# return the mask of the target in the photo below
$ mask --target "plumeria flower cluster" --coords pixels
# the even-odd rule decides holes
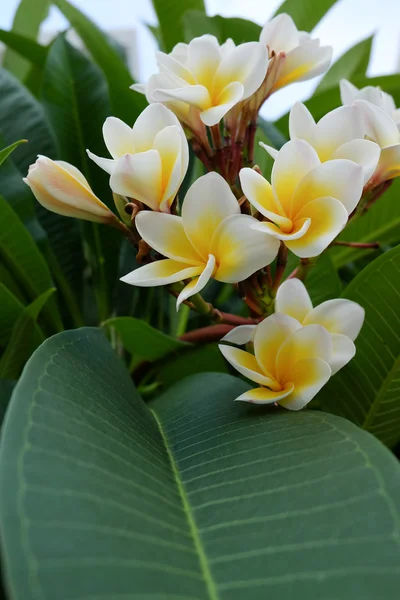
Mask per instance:
[[[254,163],[254,142],[258,111],[265,100],[283,86],[319,75],[329,67],[332,51],[305,32],[298,31],[291,17],[283,13],[265,25],[258,41],[236,45],[229,39],[220,45],[215,36],[205,35],[175,46],[171,53],[157,53],[159,71],[145,84],[132,86],[146,95],[149,105],[131,126],[112,116],[104,122],[103,135],[110,157],[100,157],[88,150],[89,157],[108,174],[118,216],[91,189],[85,177],[72,165],[40,156],[24,179],[42,206],[61,214],[117,227],[137,249],[138,268],[121,278],[125,283],[143,287],[163,286],[177,298],[177,309],[183,303],[209,317],[215,323],[239,324],[244,318],[222,314],[203,299],[200,293],[211,279],[233,285],[249,309],[248,322],[230,332],[219,348],[234,368],[260,386],[239,397],[242,401],[277,404],[296,410],[303,407],[333,375],[355,355],[354,341],[362,325],[365,313],[359,305],[342,299],[330,300],[314,308],[302,280],[318,257],[332,245],[350,218],[358,218],[400,173],[399,111],[389,95],[374,87],[359,90],[345,80],[341,84],[342,104],[316,122],[304,104],[295,103],[289,115],[290,140],[279,149],[261,144],[274,160],[270,182]],[[189,144],[208,172],[193,182],[183,198],[178,196],[183,181],[188,174]],[[289,251],[298,257],[298,268],[283,282]],[[226,344],[247,345],[247,351]]]

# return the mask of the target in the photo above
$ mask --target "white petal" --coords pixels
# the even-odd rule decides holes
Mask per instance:
[[[216,231],[211,244],[211,253],[216,256],[218,266],[214,279],[227,283],[236,283],[244,280],[258,270],[271,263],[277,255],[279,248],[279,241],[262,233],[254,231],[249,227],[258,221],[249,215],[235,215],[224,220]]]
[[[271,52],[279,53],[281,51],[287,52],[291,50],[299,44],[299,33],[293,20],[288,14],[284,13],[275,17],[264,26],[260,35],[260,42],[268,46]]]
[[[208,91],[204,86],[198,85],[189,85],[185,87],[170,89],[155,89],[153,92],[153,98],[159,102],[163,102],[173,100],[177,100],[185,102],[202,110],[209,108],[212,104],[210,95]]]
[[[295,48],[288,53],[284,61],[276,83],[273,89],[278,89],[291,83],[301,81],[307,80],[323,73],[328,69],[332,58],[332,47],[328,46],[320,47],[318,39],[313,39]]]
[[[261,222],[257,221],[255,224],[251,225],[251,229],[258,231],[263,232],[277,239],[285,242],[299,239],[303,237],[307,232],[311,225],[311,219],[304,219],[297,221],[295,225],[294,230],[290,233],[286,233],[277,227],[273,223],[265,222]]]
[[[132,154],[136,152],[132,128],[116,117],[108,117],[103,126],[103,135],[105,143],[111,155],[115,160],[126,154]]]
[[[341,100],[343,105],[352,105],[357,96],[359,92],[358,88],[348,81],[343,78],[340,82],[340,90]]]
[[[279,151],[279,150],[260,141],[259,144],[262,148],[266,150],[271,157],[275,160],[278,155]]]
[[[323,326],[319,325],[307,325],[298,329],[283,342],[276,356],[276,361],[277,379],[281,382],[291,382],[296,383],[293,373],[294,366],[300,361],[304,359],[315,358],[320,358],[326,362],[329,363],[333,353],[333,344],[331,336]],[[255,346],[257,341],[257,337],[255,337]]]
[[[315,121],[310,112],[304,104],[300,102],[296,102],[291,109],[289,117],[289,130],[291,139],[303,139],[313,146],[315,142],[315,138],[316,126]]]
[[[358,335],[364,322],[365,312],[363,308],[358,304],[352,301],[345,299],[335,299],[324,302],[312,310],[305,319],[303,324],[319,324],[326,328],[330,333],[337,334],[342,334],[354,341]]]
[[[400,139],[399,131],[395,122],[391,117],[386,114],[383,110],[369,102],[362,100],[356,100],[355,105],[359,107],[363,111],[368,127],[368,134],[371,139],[379,144],[382,148],[399,143]]]
[[[254,404],[269,404],[280,403],[280,399],[281,400],[289,396],[293,392],[294,388],[294,384],[287,384],[283,391],[273,391],[264,387],[249,390],[238,397],[235,401],[243,401],[248,402]]]
[[[263,372],[273,377],[276,377],[276,361],[278,353],[285,340],[301,328],[300,322],[288,315],[279,313],[275,313],[268,317],[258,324],[254,334],[254,349],[257,360]]]
[[[86,150],[87,153],[89,157],[92,160],[101,168],[109,174],[112,174],[115,164],[116,161],[113,159],[108,159],[100,157],[96,155],[89,150]]]
[[[238,82],[232,82],[224,88],[215,101],[215,105],[202,111],[200,117],[203,123],[208,126],[216,125],[227,113],[235,105],[243,98],[243,85]]]
[[[215,91],[224,89],[230,82],[238,82],[242,83],[244,90],[243,98],[247,98],[251,95],[259,88],[265,77],[268,63],[268,53],[264,45],[258,42],[247,42],[236,47],[228,54],[224,56],[219,66],[215,76],[213,87]]]
[[[182,137],[180,132],[180,128],[174,125],[166,127],[159,132],[156,136],[153,143],[154,149],[158,151],[160,155],[162,167],[162,195],[160,203],[160,210],[164,210],[168,211],[176,195],[186,173],[186,171],[182,171]]]
[[[221,50],[217,38],[211,35],[204,35],[194,39],[189,43],[188,47],[187,66],[197,83],[211,89],[215,74],[221,60]]]
[[[251,341],[252,341],[253,337],[256,327],[256,325],[240,325],[229,332],[220,340],[238,345],[245,345]]]
[[[381,154],[380,160],[378,166],[378,171],[380,174],[382,181],[394,178],[400,176],[400,143],[395,145],[389,146],[382,149]]]
[[[275,313],[284,313],[296,319],[301,323],[312,309],[313,308],[311,300],[306,288],[302,281],[295,278],[291,278],[282,283],[278,289],[275,300]]]
[[[240,208],[237,201],[228,184],[221,175],[211,172],[201,177],[195,181],[189,189],[184,200],[182,210],[182,219],[186,233],[194,246],[206,261],[210,251],[211,241],[216,230],[223,220],[229,216],[240,214]]]
[[[286,143],[281,149],[275,161],[272,171],[272,186],[276,197],[278,198],[286,213],[290,209],[292,197],[300,181],[304,178],[307,173],[320,164],[320,161],[316,152],[312,146],[303,140],[294,140]]]
[[[366,184],[376,169],[380,156],[381,151],[379,145],[371,141],[363,139],[355,139],[342,145],[332,154],[331,159],[346,159],[355,162],[363,167],[363,183]]]
[[[59,160],[52,161],[61,167],[76,179],[80,183],[90,191],[91,191],[90,185],[85,177],[81,171],[73,165],[65,161]]]
[[[264,216],[283,228],[291,228],[291,221],[287,217],[283,216],[284,212],[280,203],[274,195],[271,184],[260,174],[254,170],[249,168],[242,168],[239,174],[240,183],[244,194],[252,205]]]
[[[120,279],[122,281],[131,285],[136,285],[142,287],[150,287],[171,284],[192,277],[199,275],[205,266],[191,266],[169,259],[156,261],[138,268]]]
[[[320,120],[316,126],[315,139],[315,146],[321,161],[328,160],[336,149],[343,144],[352,140],[364,138],[365,129],[361,111],[355,106],[342,106],[328,113]]]
[[[195,278],[188,284],[185,287],[180,293],[177,299],[176,308],[178,310],[180,305],[183,301],[187,299],[191,296],[198,293],[206,286],[213,274],[215,267],[215,257],[210,254],[207,264],[202,272],[199,277]]]
[[[357,205],[361,197],[362,193],[364,178],[362,167],[349,160],[338,159],[327,161],[319,165],[305,176],[299,185],[295,192],[292,205],[292,210],[293,218],[306,203],[316,199],[328,196],[339,200],[346,209],[349,215]]]
[[[251,380],[262,385],[270,386],[275,384],[274,380],[264,375],[261,371],[254,355],[240,349],[225,345],[220,344],[219,349],[227,361],[240,373]]]
[[[110,179],[110,186],[113,191],[119,194],[139,200],[154,210],[158,210],[162,197],[162,167],[160,155],[157,150],[149,150],[149,151],[133,155],[127,154],[116,161],[113,172]]]
[[[333,350],[333,355],[329,361],[329,365],[332,370],[332,376],[336,373],[350,361],[354,357],[356,350],[354,343],[347,336],[339,334],[332,334]]]
[[[141,211],[136,217],[135,221],[138,231],[141,236],[151,247],[164,256],[177,261],[189,264],[200,265],[205,263],[193,247],[186,235],[183,225],[182,218],[174,215],[148,211]]]
[[[131,88],[132,90],[142,94],[146,94],[146,85],[142,83],[135,83],[130,86],[130,90]]]
[[[160,69],[161,73],[167,74],[174,86],[179,87],[186,84],[193,85],[195,81],[189,69],[179,60],[172,54],[167,54],[157,50],[156,55],[157,63]]]
[[[310,358],[301,360],[294,366],[292,374],[294,381],[294,390],[287,398],[279,402],[280,405],[290,410],[300,410],[309,403],[327,382],[331,375],[331,368],[325,361],[319,358]]]

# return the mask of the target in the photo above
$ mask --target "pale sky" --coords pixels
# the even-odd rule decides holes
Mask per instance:
[[[322,45],[329,44],[333,46],[335,59],[357,42],[375,33],[371,63],[367,74],[372,76],[400,72],[400,0],[339,0],[314,31],[315,36],[320,37]],[[155,42],[143,23],[156,24],[156,18],[150,0],[72,0],[75,5],[90,16],[98,25],[107,30],[136,30],[136,36],[132,43],[132,53],[135,57],[135,76],[143,81],[156,71],[154,56]],[[205,0],[208,14],[212,15],[237,16],[253,20],[261,25],[265,23],[282,0]],[[295,101],[305,99],[310,96],[317,83],[315,79],[310,82],[294,84],[274,95],[263,108],[263,117],[274,119],[286,112]],[[11,27],[13,16],[19,0],[3,0],[0,10],[0,28],[7,29]],[[68,24],[56,8],[52,8],[48,17],[43,25],[44,33],[65,29]]]

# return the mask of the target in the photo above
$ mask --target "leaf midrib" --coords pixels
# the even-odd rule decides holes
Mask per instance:
[[[197,552],[202,573],[208,594],[210,600],[219,600],[216,584],[212,576],[207,557],[199,533],[198,529],[185,489],[180,475],[179,470],[170,446],[169,441],[164,431],[162,424],[154,410],[150,409],[157,425],[162,439],[165,446],[175,480],[189,526],[196,552]]]

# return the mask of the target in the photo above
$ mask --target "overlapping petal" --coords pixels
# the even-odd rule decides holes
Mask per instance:
[[[294,365],[291,375],[293,390],[291,394],[279,401],[280,405],[290,410],[299,410],[308,404],[328,381],[332,373],[330,366],[322,359],[317,357],[300,360]]]
[[[298,278],[293,278],[287,280],[279,286],[275,300],[275,312],[288,315],[302,323],[313,308],[312,302],[305,286]]]
[[[255,356],[243,350],[226,345],[220,344],[219,348],[226,360],[239,372],[246,377],[255,382],[268,387],[276,387],[276,381],[272,378],[267,376],[260,368]]]
[[[365,311],[358,303],[345,299],[336,299],[324,302],[310,311],[303,321],[303,325],[312,324],[320,324],[330,332],[334,334],[341,334],[346,336],[354,342],[359,333],[363,324],[365,316]]]
[[[110,178],[110,187],[115,193],[136,199],[142,202],[153,210],[158,210],[162,193],[162,164],[160,155],[157,150],[152,149],[142,153],[136,154],[126,154],[117,160]]]
[[[142,287],[151,287],[170,284],[178,282],[188,278],[195,277],[201,274],[204,268],[204,265],[196,266],[192,266],[170,259],[163,259],[143,266],[122,277],[121,281],[131,285],[136,285]]]
[[[257,327],[254,334],[254,349],[257,360],[260,367],[264,373],[276,378],[276,361],[279,350],[284,342],[301,327],[298,321],[288,315],[275,313],[261,322]]]

